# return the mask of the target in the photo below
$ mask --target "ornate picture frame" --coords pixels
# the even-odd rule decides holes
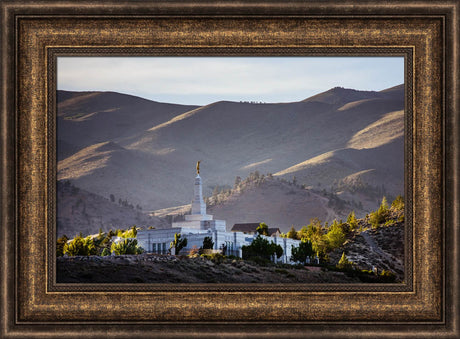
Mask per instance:
[[[338,2],[316,3],[294,2],[248,2],[235,4],[223,2],[82,2],[58,1],[40,4],[30,1],[2,1],[2,197],[1,330],[4,337],[27,336],[48,336],[129,337],[217,337],[250,336],[277,337],[373,337],[407,336],[428,337],[436,334],[454,338],[459,335],[458,293],[459,289],[459,207],[458,157],[459,153],[458,36],[459,4],[453,1],[416,3],[398,1],[391,4]],[[405,248],[406,278],[404,284],[299,285],[173,285],[165,286],[109,284],[105,285],[55,284],[55,192],[56,170],[55,131],[55,58],[62,54],[84,55],[403,55],[406,59],[406,188],[407,213]]]

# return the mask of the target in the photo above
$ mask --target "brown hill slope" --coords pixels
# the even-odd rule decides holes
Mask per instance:
[[[59,104],[58,135],[64,143],[57,143],[62,158],[73,152],[71,147],[79,147],[80,151],[59,161],[58,180],[67,179],[86,190],[106,196],[111,193],[124,197],[147,210],[153,210],[190,203],[193,186],[194,166],[197,160],[201,160],[205,194],[210,195],[212,187],[219,185],[232,185],[236,176],[245,176],[254,171],[277,173],[290,180],[295,175],[299,184],[311,184],[312,180],[305,180],[312,174],[292,171],[296,166],[322,158],[329,161],[313,163],[309,171],[316,174],[313,183],[328,187],[332,182],[364,180],[373,183],[390,182],[399,188],[404,176],[400,166],[403,162],[403,138],[398,134],[390,133],[396,125],[400,128],[403,115],[394,113],[404,108],[403,85],[383,92],[363,92],[351,90],[334,90],[334,100],[316,98],[302,102],[278,104],[255,104],[231,102],[219,102],[202,107],[161,104],[113,93],[65,94]],[[385,152],[391,152],[391,161],[384,163],[380,160]],[[337,171],[323,167],[324,163],[336,166]],[[112,146],[110,150],[100,150],[102,143]],[[392,163],[395,167],[390,173],[386,173]],[[382,127],[387,131],[385,135],[381,133]],[[323,173],[329,174],[321,179]]]
[[[185,179],[176,174],[174,180],[176,189],[169,194],[163,194],[171,188],[167,180],[152,180],[152,173],[159,177],[166,178],[170,176],[172,165],[161,161],[157,161],[153,158],[132,150],[127,150],[113,142],[104,142],[87,147],[58,163],[58,180],[70,180],[78,187],[98,194],[107,197],[111,194],[126,199],[136,205],[138,204],[144,208],[159,205],[174,206],[182,203],[183,191],[187,190],[190,194],[191,189],[180,186]]]
[[[60,237],[65,234],[70,238],[81,232],[84,234],[91,234],[101,229],[105,232],[118,229],[126,229],[134,225],[141,227],[147,227],[152,226],[158,228],[163,228],[170,225],[164,219],[156,217],[149,216],[142,212],[138,207],[132,206],[127,202],[118,203],[119,197],[115,195],[113,202],[106,198],[71,185],[68,181],[62,181],[57,183],[57,236]]]
[[[162,103],[156,102],[133,96],[112,92],[79,92],[57,91],[57,135],[58,159],[62,159],[69,154],[68,150],[71,144],[75,150],[97,143],[108,141],[119,141],[131,135],[168,120],[176,115],[197,107],[191,106]]]
[[[265,222],[271,227],[278,227],[283,232],[288,232],[292,225],[298,230],[309,223],[311,219],[316,217],[325,222],[331,223],[334,219],[346,218],[347,214],[355,207],[349,205],[330,195],[326,195],[311,190],[305,189],[293,183],[271,177],[261,177],[260,179],[246,180],[229,193],[218,195],[219,202],[215,203],[215,197],[210,197],[210,206],[207,210],[217,219],[226,220],[229,231],[235,223],[256,223]]]
[[[319,188],[324,187],[328,189],[332,188],[335,192],[344,192],[346,200],[350,199],[356,201],[363,200],[363,196],[359,194],[349,194],[358,191],[367,195],[364,199],[370,201],[366,209],[373,209],[384,194],[394,197],[402,193],[402,188],[404,184],[404,151],[403,147],[404,139],[404,112],[401,110],[388,113],[356,133],[351,138],[345,148],[333,150],[299,163],[275,174],[288,179],[295,176],[298,181],[310,186]]]

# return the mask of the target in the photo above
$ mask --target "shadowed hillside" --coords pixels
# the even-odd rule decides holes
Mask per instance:
[[[57,98],[57,134],[58,160],[62,159],[72,154],[70,150],[76,151],[84,147],[97,143],[109,141],[119,141],[137,132],[168,120],[176,115],[197,107],[171,104],[160,103],[129,95],[112,92],[80,92],[58,91]]]
[[[210,196],[214,186],[233,186],[235,176],[247,177],[251,172],[270,173],[289,181],[296,180],[298,184],[337,195],[346,201],[363,202],[362,215],[376,206],[383,193],[393,197],[403,191],[404,85],[380,92],[358,91],[350,89],[335,88],[300,102],[267,104],[221,101],[200,107],[160,103],[114,92],[58,92],[58,180],[68,180],[85,190],[104,196],[111,194],[124,197],[145,211],[163,209],[190,203],[193,192],[194,167],[197,160],[201,160],[205,195]],[[236,210],[244,212],[243,206],[250,200],[263,199],[258,194],[253,197],[239,197],[246,202],[233,202],[233,210],[227,205],[227,210],[215,211],[217,217],[229,215],[229,225]],[[277,210],[272,203],[260,204],[260,213],[269,213],[265,205],[284,213],[280,218],[285,219],[286,195],[281,192],[267,199],[281,199]],[[326,213],[319,205],[313,208],[320,214]]]
[[[84,234],[91,234],[97,232],[100,228],[104,233],[110,230],[125,229],[133,225],[146,228],[152,226],[158,228],[164,228],[170,225],[162,218],[147,216],[139,207],[133,205],[123,197],[113,195],[111,201],[110,196],[107,198],[86,191],[74,186],[67,181],[62,181],[57,183],[57,237],[65,235],[72,237],[82,232]]]

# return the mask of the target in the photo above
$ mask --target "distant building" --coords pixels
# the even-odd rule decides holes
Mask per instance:
[[[202,190],[202,182],[199,172],[199,168],[197,165],[197,174],[195,178],[194,191],[191,214],[185,216],[185,221],[172,222],[172,228],[166,229],[157,229],[139,230],[137,233],[138,244],[148,252],[154,253],[167,254],[171,243],[176,233],[180,233],[182,238],[187,238],[187,246],[180,253],[187,253],[194,247],[201,248],[205,237],[211,237],[214,244],[214,250],[220,250],[225,248],[226,255],[242,256],[242,246],[250,245],[257,236],[255,231],[260,223],[244,224],[235,224],[230,232],[226,232],[226,222],[223,220],[214,220],[212,215],[206,214],[206,205],[203,199]],[[278,260],[284,263],[290,263],[291,252],[292,246],[297,247],[301,241],[285,238],[279,238],[280,230],[277,228],[269,228],[269,232],[270,236],[262,236],[263,238],[280,245],[283,249],[283,255]]]

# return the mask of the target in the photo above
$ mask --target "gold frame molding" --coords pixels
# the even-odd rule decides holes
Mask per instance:
[[[459,291],[459,138],[459,23],[460,5],[455,1],[403,2],[342,2],[248,1],[243,3],[182,1],[159,2],[73,1],[52,1],[40,3],[30,0],[2,1],[1,42],[2,49],[1,156],[2,161],[1,314],[1,337],[7,337],[101,337],[287,337],[351,337],[355,338],[440,336],[453,339],[460,336]],[[161,285],[86,285],[56,284],[54,276],[55,184],[55,57],[73,54],[98,55],[367,55],[404,55],[406,61],[406,121],[410,142],[406,142],[406,196],[409,215],[406,233],[406,282],[401,284],[371,286],[366,284],[313,286],[241,285]]]

